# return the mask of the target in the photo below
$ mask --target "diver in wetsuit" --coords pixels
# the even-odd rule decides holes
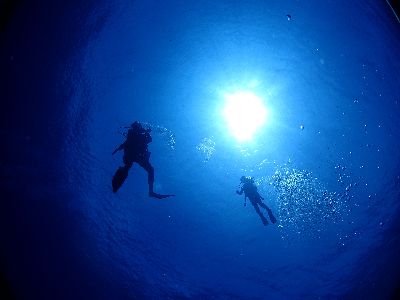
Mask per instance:
[[[126,141],[123,143],[113,151],[113,155],[120,150],[124,150],[123,160],[124,166],[118,168],[112,180],[113,193],[116,193],[127,177],[129,170],[136,161],[148,174],[149,196],[160,199],[172,196],[174,195],[162,195],[158,194],[153,191],[154,179],[154,169],[150,163],[149,159],[151,154],[148,150],[148,144],[152,142],[152,139],[150,135],[151,129],[145,130],[139,122],[135,121],[130,127],[126,136]]]
[[[240,180],[242,185],[240,190],[237,190],[236,193],[240,195],[245,194],[245,204],[244,204],[246,207],[246,199],[248,198],[255,209],[257,213],[260,217],[262,221],[265,226],[268,225],[268,221],[265,217],[261,212],[259,206],[260,206],[266,209],[270,219],[272,223],[276,223],[277,221],[273,214],[272,213],[271,209],[267,206],[260,200],[264,200],[264,198],[260,196],[256,187],[252,178],[247,178],[249,177],[242,176]]]

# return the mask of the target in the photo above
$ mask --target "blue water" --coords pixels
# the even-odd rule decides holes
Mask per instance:
[[[10,6],[0,32],[1,70],[1,204],[0,297],[14,299],[394,299],[399,295],[400,273],[399,199],[400,185],[400,24],[385,1],[189,1],[99,1],[29,4],[22,1]],[[152,128],[151,161],[155,169],[155,190],[160,193],[175,193],[175,197],[159,200],[147,197],[147,174],[135,164],[118,194],[112,194],[111,178],[123,159],[121,154],[110,154],[124,139],[122,127],[130,124],[137,119]],[[238,143],[229,131],[223,117],[224,93],[249,90],[262,98],[270,113],[266,125],[258,131],[251,142]],[[241,175],[254,177],[261,194],[279,221],[264,227],[251,205],[243,206],[243,198],[235,194]]]

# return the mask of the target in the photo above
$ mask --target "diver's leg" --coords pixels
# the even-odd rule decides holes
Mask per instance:
[[[170,194],[159,194],[155,193],[153,189],[154,181],[154,169],[150,163],[148,157],[146,160],[142,160],[138,161],[138,164],[147,171],[148,175],[149,195],[149,196],[154,198],[161,199],[167,198],[176,195]]]
[[[273,214],[271,209],[267,208],[267,212],[272,223],[276,223],[277,221],[277,220]]]
[[[138,161],[138,163],[141,167],[147,171],[148,175],[149,194],[150,195],[154,194],[153,185],[154,187],[154,169],[150,163],[148,159],[146,160],[145,160]]]
[[[267,210],[270,209],[265,205],[266,204],[261,201],[260,201],[257,203],[261,206],[259,207],[262,207]]]
[[[265,226],[268,225],[268,222],[264,215],[262,214],[258,206],[257,202],[253,201],[251,201],[252,204],[257,213],[260,217],[262,221]]]
[[[115,194],[122,185],[128,176],[128,172],[132,165],[132,163],[130,162],[125,162],[125,164],[123,167],[119,167],[113,177],[112,182],[113,191]]]
[[[259,205],[265,209],[266,209],[267,212],[272,223],[276,223],[277,221],[273,214],[271,209],[266,205],[263,202],[259,201]]]

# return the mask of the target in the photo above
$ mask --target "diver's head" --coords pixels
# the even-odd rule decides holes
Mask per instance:
[[[131,124],[131,127],[132,129],[137,131],[143,129],[141,124],[137,121],[135,121],[135,122]]]
[[[254,183],[254,180],[250,177],[242,176],[240,179],[240,180],[242,184],[247,183]]]

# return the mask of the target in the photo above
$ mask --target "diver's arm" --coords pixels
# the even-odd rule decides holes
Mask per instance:
[[[244,191],[243,187],[242,186],[240,190],[236,190],[236,192],[238,195],[242,195]],[[244,197],[244,206],[246,206],[246,204],[247,196],[245,192]]]
[[[113,151],[112,155],[113,155],[117,152],[123,149],[125,144],[124,142],[123,144],[122,144]]]

